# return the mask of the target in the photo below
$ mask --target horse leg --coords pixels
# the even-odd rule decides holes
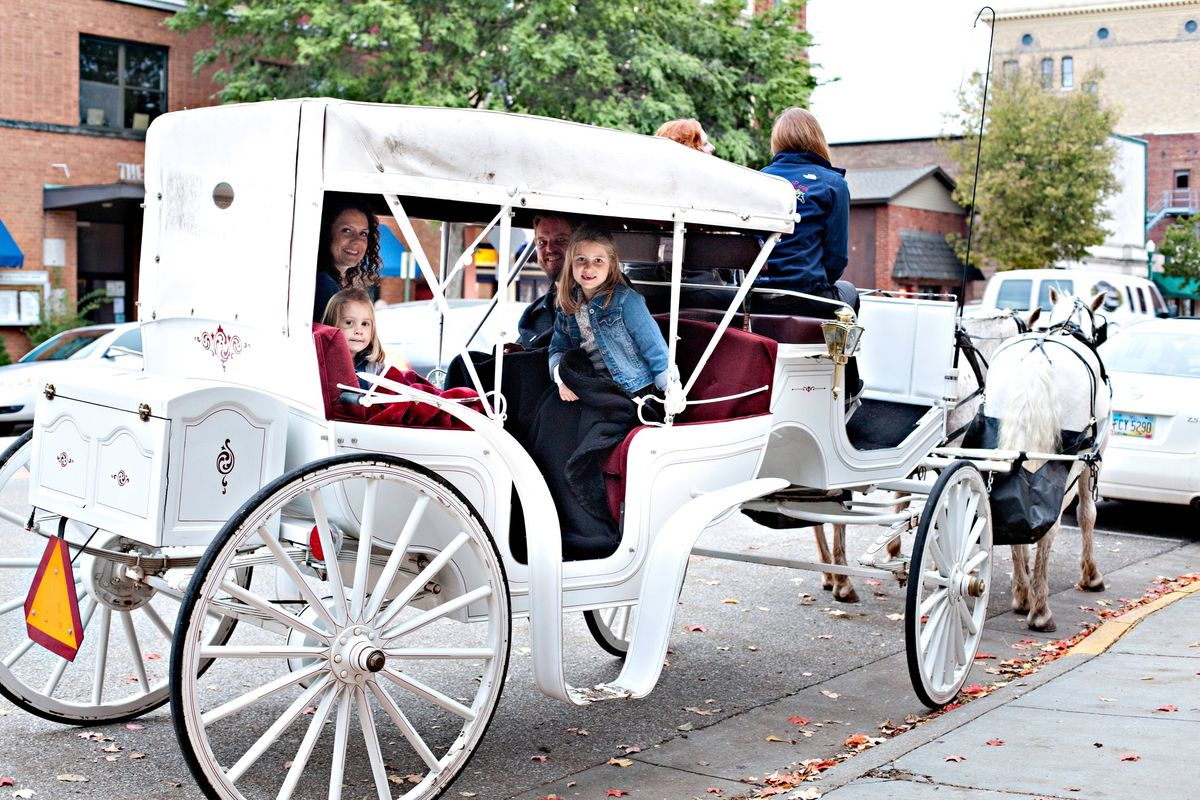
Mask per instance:
[[[1032,576],[1030,580],[1029,609],[1026,619],[1027,626],[1033,630],[1044,632],[1053,632],[1057,628],[1048,605],[1048,569],[1054,539],[1061,524],[1057,522],[1037,544],[1035,561]]]
[[[1011,610],[1016,613],[1026,613],[1029,608],[1028,546],[1023,544],[1011,546],[1012,562],[1012,591]]]
[[[814,535],[820,562],[824,564],[829,564],[833,563],[832,557],[826,537],[825,532],[825,526],[822,524],[813,526]],[[822,571],[822,589],[827,591],[832,589],[834,583],[833,574],[828,572]]]
[[[1095,562],[1093,552],[1093,537],[1096,518],[1096,508],[1092,493],[1092,478],[1090,469],[1085,466],[1080,475],[1077,514],[1082,540],[1080,561],[1081,577],[1076,586],[1078,590],[1097,592],[1105,590],[1104,579]]]
[[[848,603],[859,603],[859,598],[848,575],[840,574],[833,574],[833,596],[835,600]],[[833,563],[843,566],[847,565],[845,545],[845,537],[846,529],[844,524],[834,524],[833,549]]]

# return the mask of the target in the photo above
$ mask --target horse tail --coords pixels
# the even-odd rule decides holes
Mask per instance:
[[[1061,421],[1053,365],[1041,348],[1035,347],[1020,363],[1020,368],[1009,386],[1000,426],[998,444],[999,449],[1039,452],[1058,452],[1061,439]]]

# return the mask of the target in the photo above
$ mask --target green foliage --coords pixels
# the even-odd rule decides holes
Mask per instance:
[[[13,363],[13,362],[7,350],[7,347],[0,343],[0,366],[7,366]]]
[[[1166,231],[1162,242],[1158,250],[1165,258],[1163,270],[1167,277],[1180,278],[1186,281],[1185,286],[1194,285],[1200,289],[1200,213],[1192,217],[1177,219]]]
[[[745,18],[743,0],[680,0],[577,2],[566,0],[454,0],[434,3],[427,0],[310,0],[302,5],[286,0],[211,0],[190,2],[168,23],[181,32],[209,28],[215,44],[197,54],[196,69],[215,65],[221,101],[236,102],[289,97],[328,96],[367,101],[489,108],[547,116],[648,133],[672,118],[695,117],[704,125],[720,157],[757,167],[768,160],[771,116],[787,106],[806,105],[815,82],[802,55],[811,38],[795,24],[801,3],[791,2]]]
[[[978,183],[972,262],[991,261],[999,270],[1048,267],[1059,261],[1080,260],[1090,246],[1101,244],[1106,236],[1104,203],[1119,187],[1113,172],[1116,153],[1108,138],[1118,117],[1116,111],[1103,106],[1097,93],[1086,91],[1065,92],[1043,89],[1038,75],[1030,71],[994,80],[988,101]],[[948,146],[961,171],[954,197],[964,207],[970,207],[982,94],[982,77],[978,75],[960,96],[959,124],[964,138]],[[961,258],[965,253],[965,241],[954,242]]]
[[[61,332],[89,324],[86,315],[110,300],[103,291],[99,290],[82,296],[72,310],[67,303],[57,304],[52,302],[47,304],[40,323],[26,328],[25,332],[32,349]]]

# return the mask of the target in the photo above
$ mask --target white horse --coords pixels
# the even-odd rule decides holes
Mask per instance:
[[[960,442],[968,423],[974,418],[982,400],[982,386],[987,373],[990,359],[1003,342],[1028,330],[1038,314],[1036,310],[1027,319],[1014,313],[1001,313],[991,316],[960,319],[956,329],[956,403],[947,412],[947,438],[944,444],[956,444]],[[823,524],[813,527],[819,558],[822,563],[846,565],[845,525],[833,523],[832,552]],[[860,601],[849,575],[822,572],[822,589],[831,591],[834,599],[841,602],[854,603]],[[894,559],[900,551],[900,540],[898,536],[887,545],[887,559]]]
[[[1077,496],[1079,500],[1077,515],[1083,541],[1080,559],[1081,575],[1077,589],[1100,592],[1105,586],[1093,558],[1093,535],[1096,513],[1093,495],[1095,473],[1108,436],[1112,396],[1095,346],[1096,325],[1093,313],[1103,301],[1103,292],[1089,302],[1052,290],[1048,331],[1025,334],[1004,343],[994,354],[986,382],[985,415],[1000,420],[997,448],[1025,453],[1094,453],[1095,459],[1089,463],[1082,460],[1071,462],[1059,517],[1038,542],[1032,576],[1029,571],[1027,544],[1013,544],[1013,611],[1026,614],[1026,625],[1037,631],[1054,631],[1056,627],[1049,607],[1047,570],[1053,541],[1061,523],[1061,513]],[[1064,434],[1088,436],[1082,446],[1072,447],[1063,443]],[[1034,473],[1046,462],[1026,461],[1019,468]]]

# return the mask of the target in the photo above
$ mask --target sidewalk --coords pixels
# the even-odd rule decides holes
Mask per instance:
[[[934,791],[947,800],[989,800],[1000,797],[1075,798],[1178,797],[1191,795],[1195,772],[1194,743],[1200,739],[1200,582],[1105,624],[1068,654],[1017,685],[1010,685],[825,772],[817,786],[826,800],[870,800],[874,798],[926,798]]]
[[[863,751],[794,788],[780,786],[772,796],[792,800],[872,800],[876,798],[943,798],[947,800],[1047,800],[1193,796],[1194,744],[1200,740],[1200,586],[1199,582],[1107,621],[1065,655],[996,690]],[[720,723],[679,736],[648,749],[627,753],[627,763],[599,765],[515,796],[512,800],[584,800],[614,796],[658,800],[765,797],[764,776],[788,771],[821,754],[845,752],[844,740],[859,733],[876,738],[885,719],[902,726],[907,717],[929,712],[913,695],[903,651]],[[1037,635],[1028,631],[1019,615],[1006,614],[989,619],[980,652],[995,653],[995,660],[979,661],[968,683],[988,684],[1004,678],[986,671],[1023,650],[1065,634]],[[1140,597],[1153,576],[1192,573],[1200,561],[1200,542],[1106,575],[1110,597]],[[1050,597],[1052,607],[1066,633],[1091,597],[1070,588]]]

